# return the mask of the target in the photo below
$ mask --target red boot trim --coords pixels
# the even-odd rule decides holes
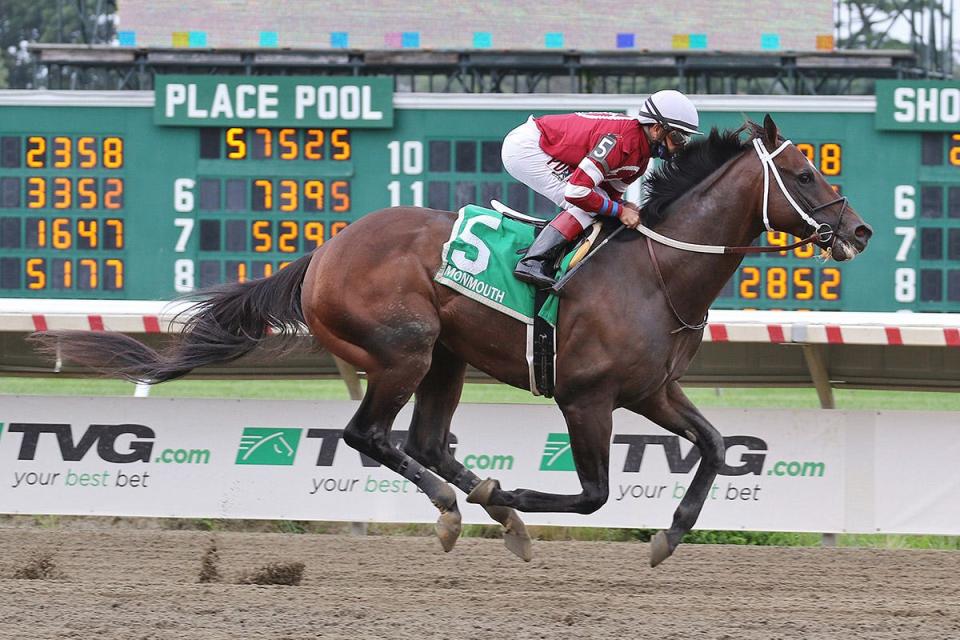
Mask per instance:
[[[570,212],[563,211],[548,224],[561,233],[567,241],[572,241],[582,233],[583,229],[579,222]]]

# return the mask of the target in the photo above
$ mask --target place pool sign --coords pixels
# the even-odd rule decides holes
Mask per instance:
[[[883,80],[876,82],[876,100],[875,125],[878,130],[940,131],[949,131],[954,132],[960,130],[960,82]]]
[[[155,92],[154,123],[158,125],[193,126],[261,125],[266,126],[388,128],[393,127],[392,78],[297,78],[281,76],[231,77],[165,75],[157,77]]]

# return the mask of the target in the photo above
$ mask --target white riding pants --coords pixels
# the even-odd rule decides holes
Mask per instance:
[[[508,133],[503,141],[501,154],[503,165],[510,175],[530,188],[552,201],[559,207],[571,213],[584,229],[588,227],[596,214],[588,212],[566,201],[564,191],[570,176],[576,168],[559,161],[546,154],[540,146],[541,133],[534,121],[533,115],[528,120]],[[605,198],[609,197],[602,189],[594,189]]]

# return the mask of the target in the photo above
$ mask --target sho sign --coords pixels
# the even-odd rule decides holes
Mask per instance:
[[[392,80],[388,78],[333,78],[273,76],[244,77],[186,76],[157,76],[155,93],[154,122],[159,125],[215,126],[238,125],[314,127],[388,128],[393,127]]]
[[[882,80],[876,82],[876,97],[877,101],[875,123],[877,129],[886,130],[936,131],[956,131],[960,122],[960,83],[952,82]]]

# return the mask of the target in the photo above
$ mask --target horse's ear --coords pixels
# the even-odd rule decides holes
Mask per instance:
[[[766,114],[763,122],[765,143],[768,148],[773,148],[777,146],[777,142],[779,138],[779,134],[777,125],[769,114]]]

